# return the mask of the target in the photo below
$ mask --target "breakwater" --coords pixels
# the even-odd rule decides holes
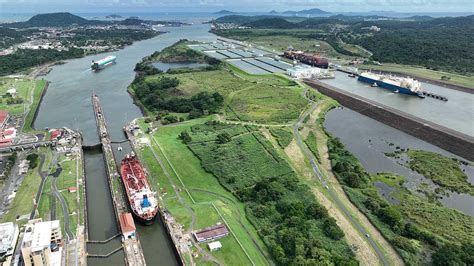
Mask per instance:
[[[413,136],[424,140],[432,144],[468,160],[474,161],[474,138],[467,135],[436,124],[409,114],[359,96],[346,91],[341,90],[327,84],[312,80],[304,80],[306,84],[316,89],[322,93],[336,100],[341,104],[353,110]]]

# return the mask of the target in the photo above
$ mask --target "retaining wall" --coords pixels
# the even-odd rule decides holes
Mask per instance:
[[[312,80],[304,80],[306,84],[316,89],[322,93],[336,100],[342,105],[371,118],[423,140],[450,152],[468,160],[474,161],[474,138],[467,135],[414,116],[370,100],[366,99],[354,94],[340,90],[335,87]],[[461,119],[457,117],[455,119]]]

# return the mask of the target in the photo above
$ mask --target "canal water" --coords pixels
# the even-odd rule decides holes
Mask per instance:
[[[435,123],[471,136],[474,136],[474,101],[474,94],[471,94],[450,89],[439,86],[426,83],[422,83],[422,89],[447,97],[448,101],[446,102],[428,97],[424,99],[413,96],[400,94],[396,94],[384,89],[371,87],[370,85],[359,81],[355,78],[348,77],[348,74],[337,71],[335,71],[335,79],[322,80],[322,82],[333,86],[339,89],[350,92],[399,110]]]
[[[326,130],[334,136],[339,138],[349,151],[355,155],[367,171],[371,173],[386,172],[392,172],[403,176],[406,178],[404,186],[415,192],[422,182],[428,184],[432,189],[437,186],[430,180],[406,167],[402,165],[393,158],[385,156],[385,152],[393,152],[395,147],[424,150],[439,153],[449,157],[461,158],[457,156],[431,144],[407,134],[347,108],[337,108],[328,112],[324,123]],[[460,194],[453,192],[449,192],[448,195],[443,195],[440,201],[444,206],[456,209],[468,215],[474,216],[474,197],[466,194]],[[463,166],[469,182],[474,185],[474,168],[471,166]],[[388,188],[380,187],[382,191]],[[393,143],[392,147],[389,143]]]
[[[125,140],[122,129],[125,124],[142,115],[139,109],[134,103],[127,91],[127,87],[134,79],[134,67],[143,57],[168,46],[181,39],[186,39],[202,41],[216,41],[216,36],[208,33],[209,24],[195,24],[190,26],[162,29],[168,32],[151,39],[139,42],[118,51],[110,53],[90,56],[80,59],[68,60],[65,64],[56,66],[45,78],[51,83],[40,107],[34,126],[39,129],[65,126],[82,132],[84,140],[84,145],[91,145],[99,142],[90,96],[94,93],[100,97],[103,110],[112,141],[117,142]],[[85,157],[87,192],[88,224],[89,236],[90,240],[104,240],[116,234],[118,230],[114,215],[103,161],[101,153],[92,153],[86,152]],[[137,224],[137,228],[147,263],[151,265],[177,265],[176,259],[162,223],[158,220],[153,226],[141,226]],[[117,55],[117,63],[97,73],[90,71],[90,62],[109,55]],[[88,264],[93,265],[118,265],[123,264],[123,253],[119,252],[106,259],[89,259]],[[107,253],[117,247],[120,243],[115,240],[105,245],[88,245],[89,253]],[[124,154],[116,152],[117,160],[121,160]],[[130,145],[123,143],[124,151],[130,150]]]

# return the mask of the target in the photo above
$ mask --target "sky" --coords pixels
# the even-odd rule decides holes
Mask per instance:
[[[318,8],[332,12],[364,12],[376,10],[403,12],[474,12],[474,0],[0,0],[0,13],[15,12],[54,12],[58,11],[79,12],[178,12],[182,11],[213,12],[224,9],[239,12],[266,12],[272,10],[282,11],[289,10],[298,10],[310,8]]]

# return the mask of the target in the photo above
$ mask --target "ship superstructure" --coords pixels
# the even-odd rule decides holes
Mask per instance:
[[[116,61],[116,56],[111,55],[113,56],[108,56],[100,60],[96,61],[93,60],[91,64],[91,69],[95,71],[100,70],[108,66],[109,65],[114,64]]]
[[[423,91],[421,87],[421,83],[418,81],[411,78],[395,77],[393,76],[377,74],[369,72],[364,72],[359,75],[358,80],[369,84],[374,87],[378,87],[382,88],[387,89],[395,93],[399,93],[417,96],[424,99]]]
[[[151,224],[153,221],[158,211],[158,203],[155,195],[156,193],[150,187],[143,168],[133,152],[131,154],[127,154],[121,163],[121,175],[128,199],[131,210],[135,217],[140,221],[146,224]]]

